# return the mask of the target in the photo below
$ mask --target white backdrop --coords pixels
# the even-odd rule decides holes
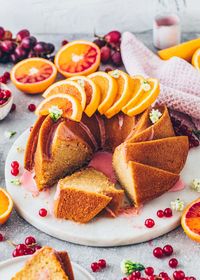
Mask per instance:
[[[24,27],[28,28],[34,33],[92,33],[95,28],[98,33],[104,33],[113,29],[118,29],[122,31],[129,30],[136,32],[147,30],[152,28],[152,21],[157,9],[158,0],[0,0],[0,25],[4,26],[14,32]],[[187,7],[183,13],[183,31],[200,31],[200,0],[187,0]],[[167,0],[170,2],[175,0]]]

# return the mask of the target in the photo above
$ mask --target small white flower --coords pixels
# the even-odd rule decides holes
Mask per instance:
[[[85,86],[85,83],[83,79],[78,79],[78,81],[77,81],[80,86],[83,87]]]
[[[112,71],[111,76],[115,78],[119,78],[120,77],[120,73],[118,69],[114,69],[116,70]]]
[[[200,191],[200,179],[196,178],[195,180],[194,178],[191,184],[191,188],[199,193]]]
[[[149,115],[149,117],[151,121],[153,124],[157,122],[162,115],[162,113],[157,109],[152,109]]]
[[[5,134],[5,137],[9,139],[13,137],[17,132],[13,131],[5,131],[4,136]]]
[[[123,274],[127,274],[126,261],[125,259],[121,261],[120,267]]]
[[[144,91],[149,91],[151,88],[150,83],[149,85],[148,81],[144,80],[142,83],[142,87]]]
[[[20,146],[19,145],[16,149],[17,152],[20,153],[24,152],[24,148]]]
[[[55,121],[57,121],[60,117],[61,119],[61,117],[63,113],[62,109],[59,109],[58,106],[51,106],[50,110],[49,108],[50,117]]]
[[[13,179],[9,181],[11,182],[10,183],[14,184],[15,185],[21,185],[20,179]]]
[[[178,198],[174,201],[171,201],[170,205],[171,203],[171,208],[176,211],[183,211],[184,207],[184,201],[183,201]]]

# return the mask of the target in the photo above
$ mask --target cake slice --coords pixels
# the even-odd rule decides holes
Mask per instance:
[[[174,173],[179,174],[183,168],[185,164],[187,158],[189,147],[189,142],[187,136],[180,136],[176,137],[171,137],[143,142],[135,143],[124,143],[117,147],[115,151],[115,155],[118,159],[126,161],[126,162],[133,161],[148,165],[155,167]]]
[[[36,252],[25,264],[23,268],[12,277],[12,280],[37,280],[41,279],[50,280],[74,280],[73,272],[70,260],[68,255],[67,252],[58,252],[53,249],[49,247],[45,246]]]
[[[40,129],[39,134],[36,152],[35,153],[34,160],[35,178],[37,186],[40,191],[46,188],[50,187],[60,179],[86,164],[91,158],[92,154],[92,143],[90,143],[90,139],[81,127],[77,127],[77,123],[65,119],[61,119],[55,122],[48,116],[43,123]]]
[[[151,110],[150,108],[145,111],[142,116],[138,124],[137,128],[134,133],[127,141],[131,143],[138,142],[146,141],[165,138],[175,136],[175,135],[171,121],[168,111],[167,107],[165,106],[156,106],[158,107],[154,107],[154,109],[158,109],[162,114],[162,115],[157,122],[153,124],[151,123],[149,118],[149,114]]]
[[[124,194],[123,190],[117,190],[115,187],[103,173],[98,171],[93,168],[86,168],[82,170],[77,172],[72,175],[60,180],[57,187],[57,192],[55,196],[54,211],[55,217],[60,218],[67,219],[82,223],[87,223],[103,210],[107,207],[116,215],[122,204],[123,200]]]
[[[127,163],[122,159],[118,157],[114,156],[113,160],[113,164],[119,181],[122,187],[126,192],[131,201],[134,203],[135,207],[142,205],[147,202],[160,196],[172,188],[179,179],[179,175],[177,174],[166,171],[153,167],[139,163],[131,161]]]

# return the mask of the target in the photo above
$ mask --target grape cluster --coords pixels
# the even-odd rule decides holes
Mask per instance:
[[[177,119],[173,117],[171,117],[171,119],[174,129],[176,135],[179,136],[183,135],[184,136],[188,136],[189,142],[189,144],[190,148],[197,147],[200,145],[199,139],[198,139],[197,135],[194,130],[190,129],[189,127],[184,124],[182,124],[181,120]]]
[[[30,32],[26,29],[21,30],[17,33],[16,38],[13,38],[13,34],[10,31],[6,30],[2,27],[0,27],[0,63],[7,63],[9,62],[16,63],[26,58],[37,57],[41,57],[53,60],[53,56],[51,54],[54,52],[55,48],[53,44],[44,42],[38,42],[36,38],[33,36],[31,36]]]
[[[95,37],[98,37],[93,41],[101,50],[101,62],[105,64],[107,63],[111,63],[115,66],[122,66],[123,62],[122,61],[120,49],[121,39],[121,33],[118,31],[111,31],[104,36],[100,36],[95,34]]]

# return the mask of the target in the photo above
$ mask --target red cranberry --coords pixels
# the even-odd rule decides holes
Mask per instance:
[[[67,40],[63,40],[62,42],[62,46],[66,45],[67,43],[68,45],[68,41]]]
[[[11,108],[11,112],[12,112],[16,110],[16,104],[13,103]]]
[[[3,27],[0,27],[0,39],[2,39],[4,37],[5,33],[5,31]]]
[[[130,280],[137,280],[139,278],[137,278],[131,274],[132,275],[129,275],[127,279]]]
[[[169,277],[167,273],[166,272],[163,272],[159,273],[159,276],[163,278],[165,277]]]
[[[6,72],[2,75],[7,79],[5,80],[10,80],[10,73],[9,72]]]
[[[39,215],[42,217],[46,217],[47,215],[47,210],[45,208],[41,208],[39,211]]]
[[[176,268],[178,265],[178,260],[175,258],[173,258],[169,260],[169,266],[172,268]]]
[[[131,276],[138,278],[141,277],[141,272],[139,271],[135,271],[133,272],[132,272]]]
[[[34,247],[35,251],[40,250],[42,247],[39,245],[37,245]]]
[[[166,217],[171,217],[172,216],[172,212],[171,208],[166,208],[164,211],[165,218]]]
[[[3,233],[2,235],[0,232],[0,241],[1,243],[4,239]]]
[[[24,251],[22,250],[15,249],[12,254],[13,257],[17,257],[22,256],[24,255]]]
[[[100,267],[101,268],[105,268],[107,264],[106,265],[106,261],[104,259],[100,259],[98,262],[98,264]]]
[[[24,255],[31,255],[36,251],[31,248],[27,247],[24,251]]]
[[[0,82],[6,84],[7,83],[7,79],[3,76],[0,77]]]
[[[11,168],[11,173],[13,176],[17,176],[19,173],[19,169],[17,168],[13,168],[12,170]]]
[[[19,168],[19,164],[18,161],[12,161],[11,166],[13,169],[17,168],[15,169]]]
[[[189,280],[196,280],[196,278],[192,276],[191,277],[190,275]]]
[[[156,247],[153,251],[153,255],[157,258],[162,258],[163,256],[163,249],[160,247]]]
[[[93,262],[91,265],[91,268],[93,272],[95,272],[99,271],[100,268],[98,263],[97,262]]]
[[[120,280],[130,280],[126,277],[125,277]]]
[[[163,253],[167,256],[168,256],[172,255],[173,251],[173,247],[171,245],[167,245],[163,247]]]
[[[173,274],[174,279],[177,280],[183,280],[185,276],[185,273],[183,271],[179,270],[180,271],[175,271]]]
[[[28,247],[24,244],[18,244],[16,247],[17,250],[26,250],[27,248]]]
[[[150,280],[156,280],[157,277],[154,275],[149,276],[147,279]]]
[[[26,236],[25,243],[27,245],[37,244],[36,243],[36,239],[32,236],[28,236],[27,238]]]
[[[9,90],[5,90],[4,93],[4,99],[8,99],[7,100],[11,97],[11,92]]]
[[[153,267],[146,267],[145,270],[145,274],[148,276],[152,276],[154,274],[154,270]]]
[[[32,112],[33,112],[37,109],[36,108],[35,104],[29,104],[28,106],[28,110]]]
[[[163,210],[159,210],[157,211],[157,215],[159,218],[163,218],[164,216],[164,211]]]
[[[148,219],[146,219],[145,222],[145,226],[148,228],[152,228],[155,224],[154,220],[150,218]]]

